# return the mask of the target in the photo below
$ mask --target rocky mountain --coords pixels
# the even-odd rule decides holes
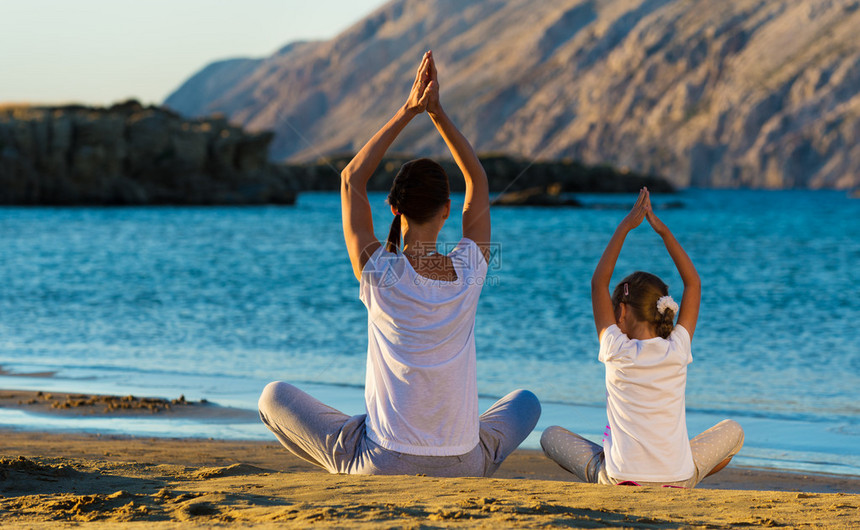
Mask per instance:
[[[285,167],[270,163],[267,149],[273,137],[271,133],[248,133],[221,118],[184,119],[173,112],[158,107],[144,107],[132,101],[106,108],[75,106],[49,107],[9,106],[0,108],[0,204],[110,205],[187,204],[252,204],[267,203],[290,204],[296,200],[293,178]]]
[[[330,41],[296,43],[262,60],[215,64],[201,70],[165,101],[168,106],[193,117],[220,111],[232,121],[258,131],[274,130],[271,154],[276,159],[309,160],[331,152],[354,151],[363,144],[405,98],[421,53],[432,48],[439,64],[442,101],[479,151],[495,151],[532,159],[576,158],[590,164],[606,163],[640,172],[662,174],[680,186],[850,188],[860,183],[860,0],[563,0],[393,0]],[[425,117],[407,127],[394,149],[418,154],[443,155],[446,149]]]

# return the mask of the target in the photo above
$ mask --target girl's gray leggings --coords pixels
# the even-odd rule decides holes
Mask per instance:
[[[616,484],[622,481],[609,476],[606,471],[604,451],[601,446],[561,427],[551,426],[544,431],[541,440],[541,445],[546,455],[562,467],[575,475],[584,482],[607,484]],[[732,420],[724,420],[690,440],[692,454],[695,466],[695,474],[690,478],[679,482],[663,483],[652,483],[638,482],[642,486],[662,485],[692,488],[710,473],[713,469],[727,458],[736,455],[743,446],[744,432],[740,425]]]

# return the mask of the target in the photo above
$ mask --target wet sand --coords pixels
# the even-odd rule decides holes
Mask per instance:
[[[0,390],[0,408],[18,409],[33,414],[50,414],[62,416],[143,417],[150,415],[160,415],[167,418],[188,418],[254,421],[258,419],[257,413],[249,410],[215,405],[205,400],[199,401],[189,401],[182,395],[172,399],[145,397],[130,395],[121,396],[90,394],[17,390]]]

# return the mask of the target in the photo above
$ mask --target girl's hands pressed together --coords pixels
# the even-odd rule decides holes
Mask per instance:
[[[669,231],[668,227],[660,220],[654,212],[649,198],[646,214],[646,218],[651,226],[658,235],[663,236],[670,232]]]
[[[629,231],[633,230],[641,224],[647,213],[651,209],[650,200],[650,196],[647,188],[642,188],[636,202],[631,210],[625,218],[621,221],[620,226]]]

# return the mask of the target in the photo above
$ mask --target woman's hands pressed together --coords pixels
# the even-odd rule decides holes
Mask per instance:
[[[434,59],[431,51],[428,51],[427,54],[429,58],[428,66],[429,82],[427,87],[428,97],[426,109],[431,116],[438,114],[442,110],[439,100],[439,86],[437,72]]]
[[[425,54],[419,67],[404,109],[412,115],[420,114],[427,110],[429,101],[435,97],[434,110],[438,104],[438,84],[435,80],[436,72],[432,57],[432,52],[428,51]]]

